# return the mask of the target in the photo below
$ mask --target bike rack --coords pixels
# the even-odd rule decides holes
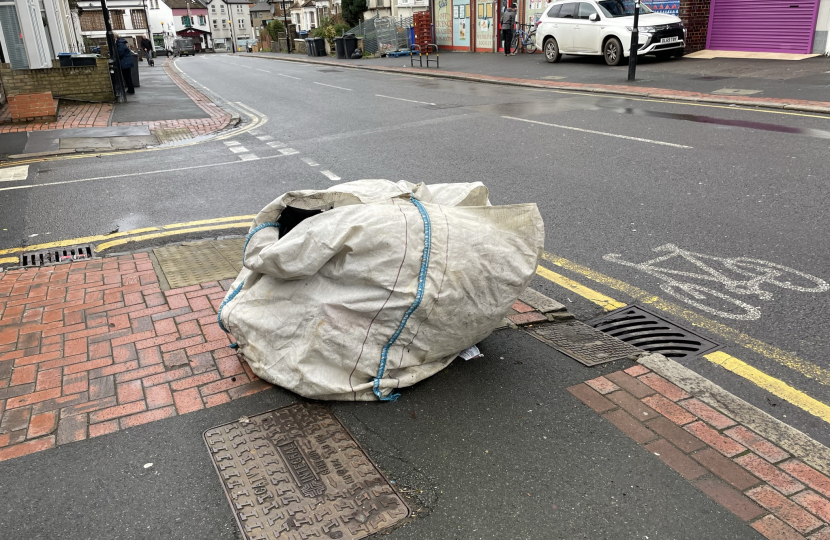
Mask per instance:
[[[440,69],[438,47],[436,44],[427,44],[425,53],[426,57],[427,66],[429,69],[431,61],[436,67]],[[419,66],[423,67],[423,56],[420,46],[416,44],[410,45],[410,59],[411,67],[414,67],[414,62],[413,53],[417,53],[419,58]],[[435,60],[430,60],[429,55],[431,50],[434,50],[435,54]]]

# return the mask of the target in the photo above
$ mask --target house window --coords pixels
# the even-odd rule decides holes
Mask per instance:
[[[205,26],[206,24],[206,16],[202,15],[199,15],[199,25],[201,26]]]
[[[225,10],[225,8],[224,4],[221,4],[220,7],[220,12],[224,14]]]
[[[218,23],[217,19],[213,19],[213,27],[214,29],[218,29]]]
[[[214,15],[216,12],[216,7],[215,5],[211,5],[211,11]]]
[[[110,10],[110,14],[111,22],[113,30],[125,30],[124,14],[124,10]]]
[[[222,19],[222,28],[225,29],[227,28],[227,21],[226,19]]]
[[[28,69],[29,65],[25,47],[22,37],[22,31],[19,25],[17,10],[15,4],[0,6],[0,30],[6,37],[6,44],[9,49],[5,51],[6,57],[5,61],[11,64],[12,69]]]
[[[145,16],[144,10],[130,10],[131,21],[133,29],[147,28],[147,22]]]
[[[245,28],[244,19],[238,19],[238,27],[240,30],[244,30]]]
[[[187,16],[182,16],[181,18],[181,22],[183,26],[190,26],[189,21]]]
[[[81,31],[101,31],[105,30],[104,20],[102,12],[98,11],[85,11],[80,15]]]
[[[237,5],[237,13],[243,13],[243,10],[241,5]]]

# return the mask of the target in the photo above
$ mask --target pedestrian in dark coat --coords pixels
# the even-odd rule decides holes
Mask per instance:
[[[135,91],[131,73],[134,63],[132,52],[127,44],[126,39],[119,37],[117,38],[116,45],[117,54],[127,94],[134,94]]]
[[[502,39],[504,43],[504,51],[505,55],[511,55],[511,47],[513,36],[513,32],[515,24],[516,12],[515,5],[511,4],[502,14],[501,19],[501,29]]]

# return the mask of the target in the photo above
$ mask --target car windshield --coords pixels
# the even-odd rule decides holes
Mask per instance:
[[[634,2],[626,2],[619,0],[602,0],[597,3],[604,15],[610,18],[623,17],[634,15]],[[653,13],[650,9],[641,2],[639,13],[644,14]]]

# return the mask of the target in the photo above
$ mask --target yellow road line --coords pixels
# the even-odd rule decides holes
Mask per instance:
[[[538,266],[536,272],[539,275],[591,301],[601,306],[607,311],[611,311],[625,306],[626,304],[617,301],[603,294],[584,286],[579,283],[552,271],[542,266]]]
[[[157,227],[144,228],[110,234],[106,234],[70,239],[22,247],[4,249],[0,250],[0,255],[7,254],[46,249],[64,247],[79,244],[95,242],[102,240],[110,239],[159,230]]]
[[[830,406],[823,403],[777,379],[776,379],[732,356],[719,351],[704,355],[704,358],[750,381],[774,395],[829,423],[830,423]]]
[[[830,385],[830,371],[775,346],[764,342],[723,324],[703,316],[691,310],[663,299],[636,287],[547,252],[543,254],[543,259],[575,273],[580,274],[598,283],[622,292],[643,303],[687,321],[695,326],[722,337],[819,382],[825,385]]]
[[[10,257],[8,258],[0,258],[0,264],[8,264],[10,263],[15,264],[19,262],[19,259],[15,257]]]
[[[703,356],[704,358],[751,382],[803,410],[825,421],[830,423],[830,406],[823,403],[796,389],[780,380],[776,379],[736,358],[722,352],[718,351]],[[601,306],[608,311],[624,306],[625,304],[582,285],[568,278],[540,266],[537,269],[537,274],[584,297],[589,300]],[[550,254],[546,253],[543,257],[547,259]],[[650,296],[655,299],[658,297]]]
[[[240,228],[250,228],[250,221],[244,222],[210,226],[199,227],[184,229],[179,229],[162,232],[143,235],[105,242],[95,246],[95,251],[100,252],[115,246],[122,245],[133,242],[138,242],[152,239],[197,232]]]
[[[256,213],[252,215],[236,216],[212,219],[202,220],[166,225],[161,228],[166,229],[172,229],[176,228],[196,226],[214,223],[220,223],[234,221],[239,221],[247,219],[252,220],[256,217]]]

